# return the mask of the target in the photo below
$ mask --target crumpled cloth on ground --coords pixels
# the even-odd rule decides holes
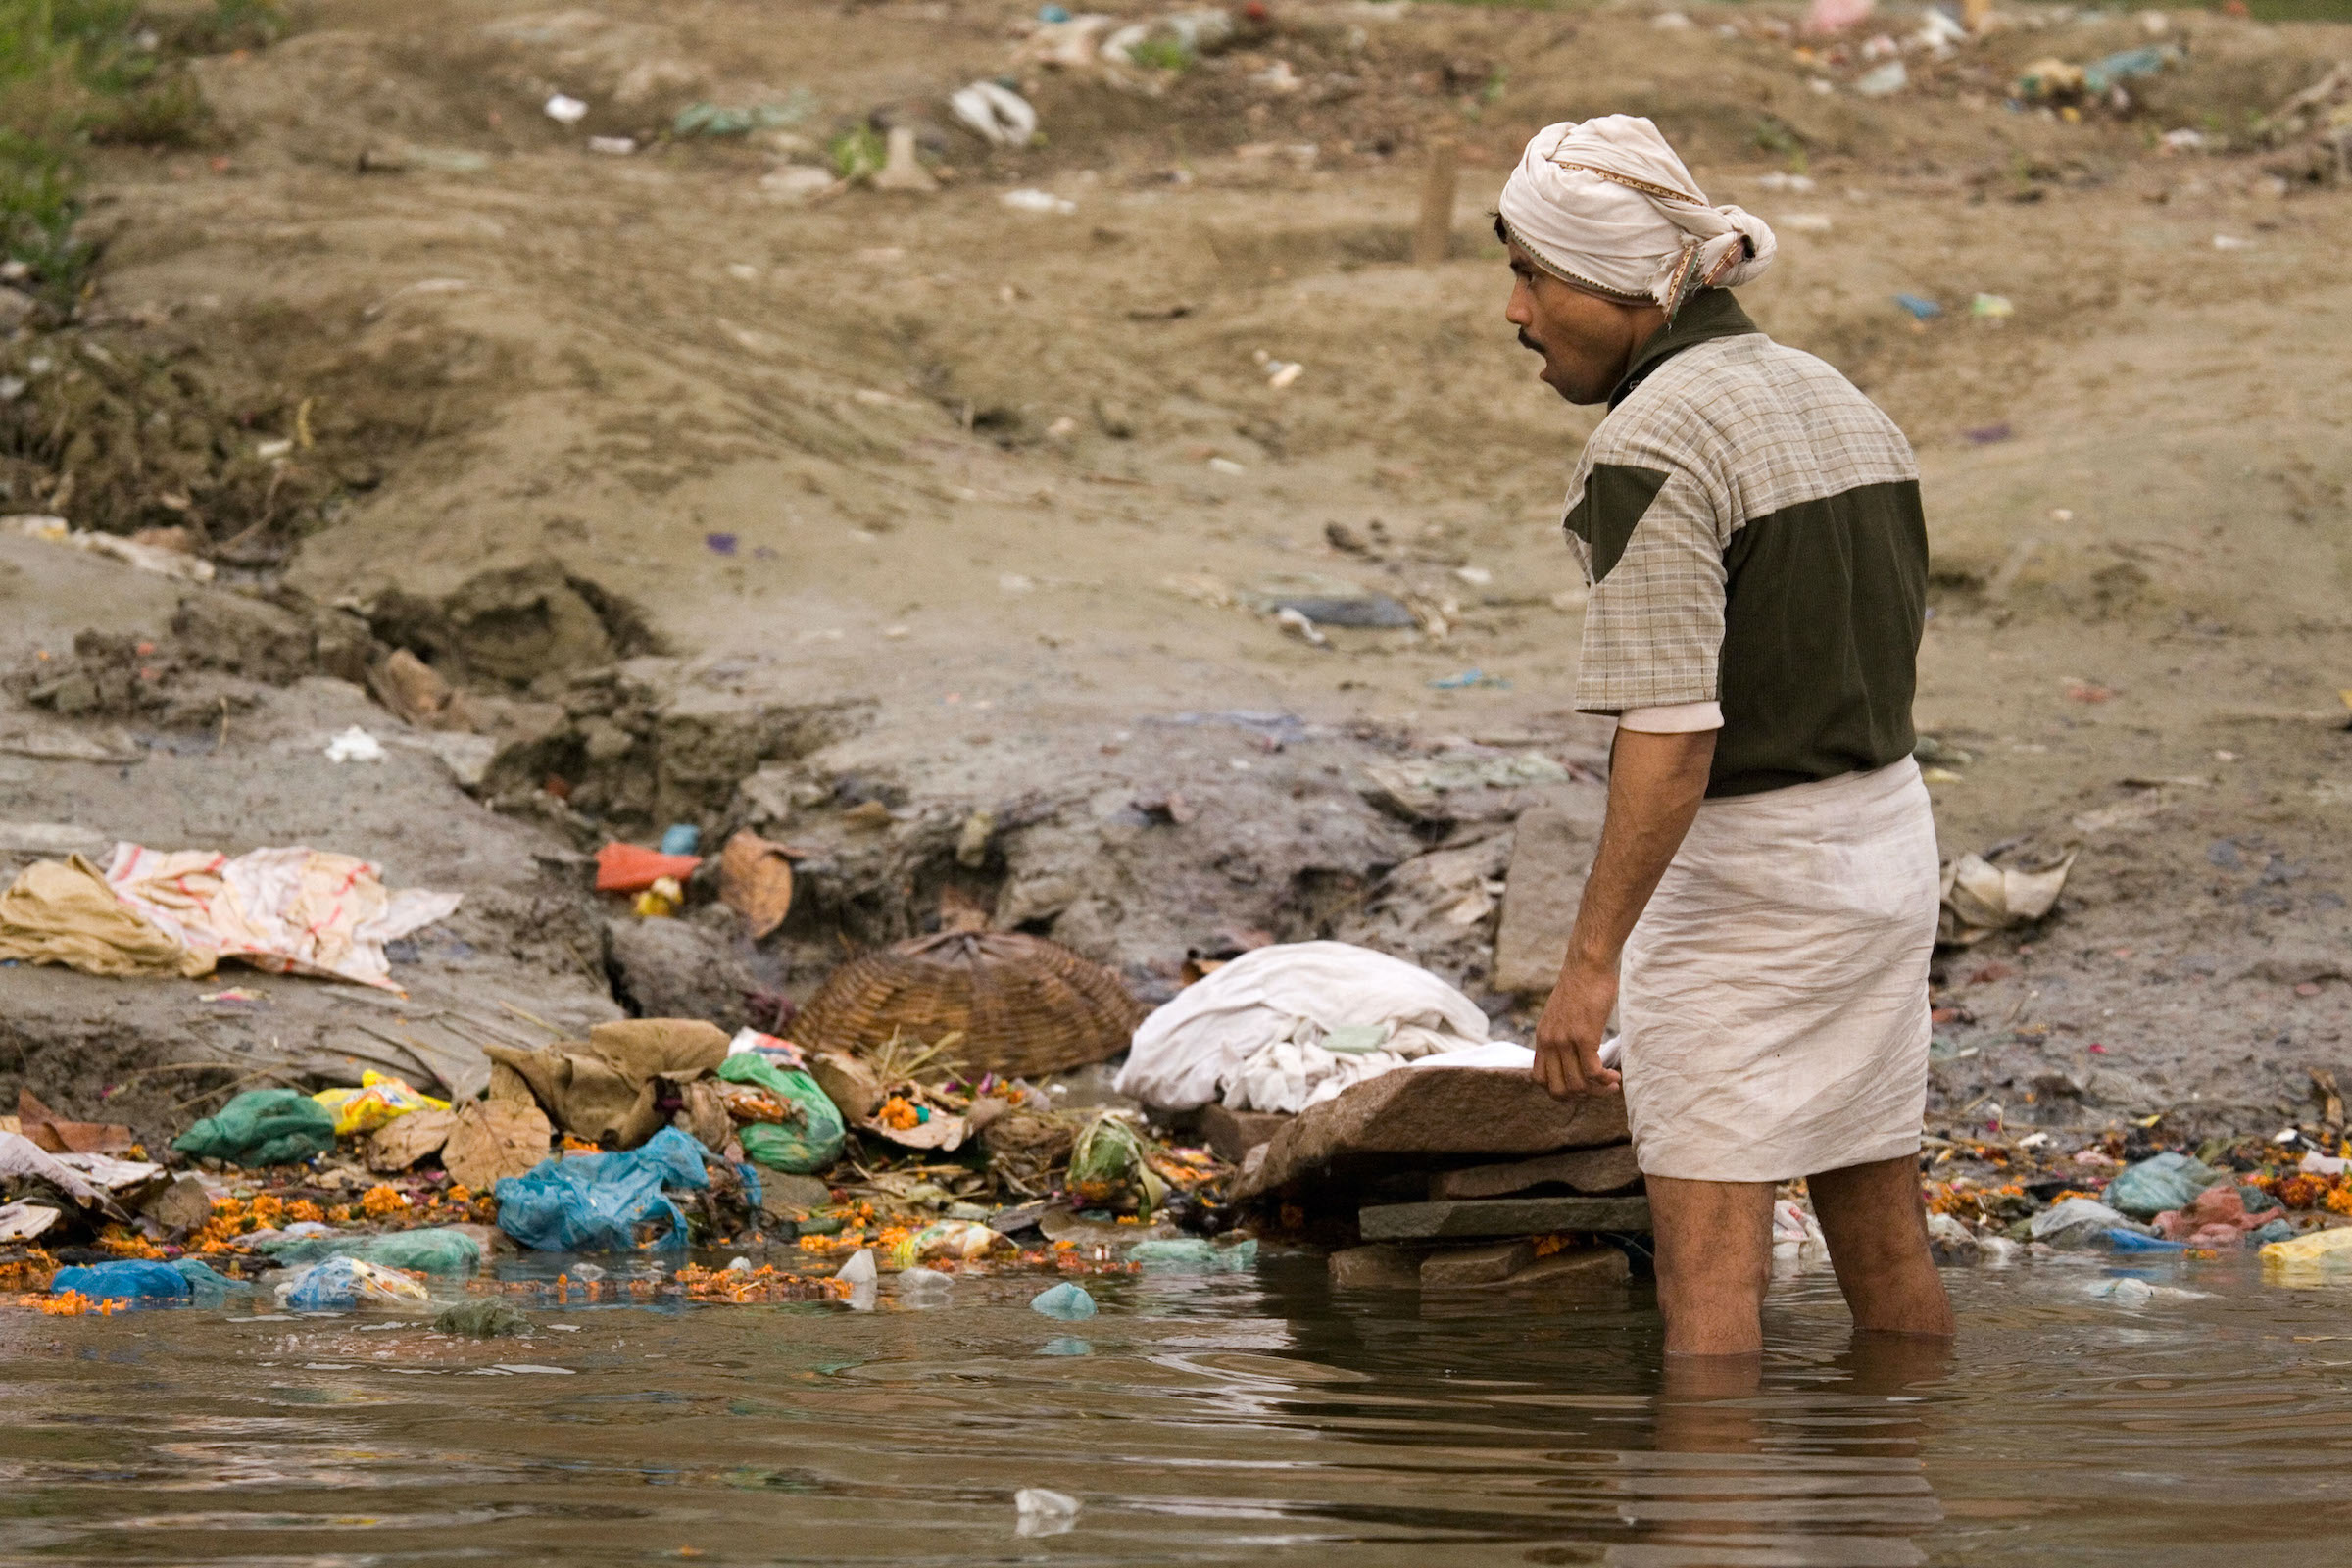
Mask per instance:
[[[175,975],[193,978],[212,972],[215,956],[180,944],[122,902],[93,863],[77,854],[63,861],[39,861],[26,868],[0,899],[0,958],[35,964],[59,964],[87,973],[110,976]]]
[[[2281,1215],[2282,1210],[2275,1207],[2261,1213],[2247,1213],[2242,1193],[2233,1185],[2224,1181],[2205,1190],[2184,1207],[2157,1213],[2152,1223],[2158,1237],[2199,1248],[2236,1249],[2242,1246],[2247,1235]]]
[[[632,1019],[595,1025],[587,1042],[563,1042],[529,1051],[494,1044],[484,1045],[485,1054],[518,1073],[558,1126],[583,1140],[626,1150],[643,1145],[668,1122],[658,1103],[661,1079],[692,1080],[718,1069],[728,1056],[729,1035],[707,1021],[682,1019]]]
[[[317,975],[393,990],[384,944],[449,916],[461,904],[461,894],[384,888],[380,865],[352,856],[296,847],[259,849],[233,858],[207,851],[160,852],[130,843],[119,843],[105,880],[122,902],[185,949],[218,958],[235,958],[271,972]]]
[[[1221,1098],[1230,1108],[1293,1112],[1336,1096],[1352,1085],[1435,1054],[1486,1043],[1489,1019],[1473,1001],[1438,976],[1387,955],[1338,942],[1311,942],[1259,948],[1214,970],[1148,1016],[1136,1031],[1129,1057],[1116,1082],[1118,1092],[1166,1110],[1192,1109]]]

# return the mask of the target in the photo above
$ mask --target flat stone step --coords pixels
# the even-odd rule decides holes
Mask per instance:
[[[1426,1163],[1429,1156],[1489,1161],[1626,1143],[1631,1135],[1621,1095],[1599,1095],[1556,1102],[1522,1069],[1409,1066],[1370,1079],[1292,1118],[1245,1161],[1231,1196],[1241,1202],[1291,1187],[1358,1188],[1369,1177]]]
[[[1423,1202],[1367,1206],[1358,1211],[1361,1234],[1366,1243],[1455,1237],[1502,1237],[1573,1232],[1599,1233],[1647,1233],[1653,1228],[1646,1197],[1600,1198],[1549,1197]]]
[[[1625,1193],[1640,1186],[1642,1176],[1631,1145],[1618,1145],[1605,1148],[1578,1151],[1516,1162],[1488,1164],[1431,1173],[1427,1197],[1432,1200],[1481,1200],[1508,1196],[1545,1185],[1566,1186],[1578,1194],[1595,1196]]]

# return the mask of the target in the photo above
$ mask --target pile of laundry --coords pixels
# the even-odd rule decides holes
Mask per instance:
[[[355,857],[298,847],[257,849],[236,858],[206,850],[164,852],[122,841],[103,871],[82,856],[37,862],[22,873],[0,900],[0,960],[62,965],[106,976],[207,975],[222,960],[235,959],[271,972],[314,975],[393,990],[385,944],[452,915],[461,903],[461,894],[385,888],[380,865]]]
[[[1406,1066],[1529,1067],[1534,1054],[1524,1047],[1489,1039],[1489,1018],[1472,999],[1430,972],[1377,952],[1337,942],[1310,942],[1258,948],[1211,971],[1149,1016],[1138,1029],[1115,1089],[1162,1111],[1186,1111],[1217,1102],[1232,1110],[1294,1113],[1332,1099],[1357,1084]]]

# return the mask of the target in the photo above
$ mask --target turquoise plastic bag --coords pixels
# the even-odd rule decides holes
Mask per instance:
[[[89,1265],[69,1266],[58,1271],[51,1285],[52,1294],[61,1295],[73,1290],[96,1299],[188,1301],[194,1294],[190,1279],[172,1263],[148,1260],[116,1260]]]
[[[2222,1174],[2190,1155],[2168,1152],[2128,1167],[2113,1178],[2101,1196],[2104,1202],[2126,1215],[2145,1220],[2163,1211],[2183,1208],[2200,1194],[2222,1179]]]
[[[638,1149],[619,1152],[550,1158],[523,1175],[500,1180],[495,1186],[500,1227],[526,1249],[557,1251],[625,1251],[659,1246],[684,1248],[688,1238],[684,1213],[664,1195],[664,1188],[707,1189],[704,1149],[683,1131],[666,1127]],[[639,1238],[641,1228],[662,1224],[662,1233]]]
[[[258,1249],[284,1265],[310,1264],[336,1256],[351,1256],[388,1268],[449,1274],[471,1272],[482,1262],[482,1248],[473,1236],[452,1228],[422,1228],[408,1231],[345,1236],[283,1238],[262,1243]]]
[[[753,1123],[742,1126],[736,1133],[746,1152],[755,1163],[792,1174],[808,1174],[828,1167],[840,1157],[846,1142],[846,1127],[839,1111],[812,1077],[798,1069],[780,1069],[756,1053],[747,1052],[729,1055],[715,1071],[725,1081],[759,1087],[802,1111],[801,1120],[791,1123]]]

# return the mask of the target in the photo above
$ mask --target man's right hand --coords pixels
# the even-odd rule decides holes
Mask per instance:
[[[1534,1078],[1556,1099],[1618,1091],[1621,1081],[1618,1071],[1600,1065],[1599,1051],[1606,1022],[1615,1004],[1619,981],[1614,969],[1588,964],[1571,957],[1552,991],[1536,1029]]]

